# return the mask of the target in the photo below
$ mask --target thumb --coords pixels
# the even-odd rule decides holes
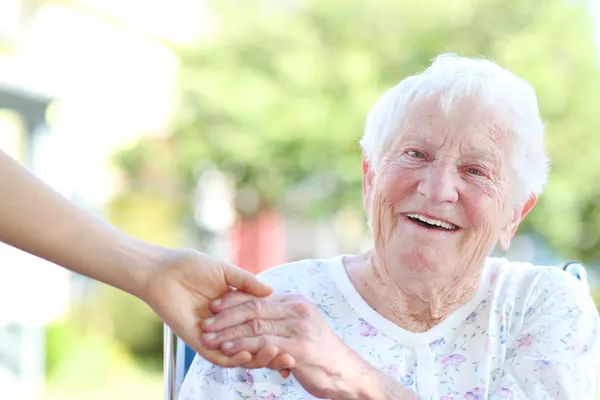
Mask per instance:
[[[252,295],[260,297],[264,297],[269,295],[273,292],[273,288],[262,282],[253,274],[238,267],[226,263],[224,266],[225,275],[225,279],[228,285]]]

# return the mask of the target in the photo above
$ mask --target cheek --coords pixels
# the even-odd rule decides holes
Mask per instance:
[[[373,188],[372,216],[373,231],[376,242],[379,246],[384,247],[386,242],[394,231],[397,220],[395,213],[396,204],[411,193],[411,188],[415,187],[417,180],[408,173],[397,168],[390,168],[382,168],[381,179],[377,180]]]
[[[472,228],[476,230],[493,230],[498,229],[500,224],[503,201],[502,196],[490,190],[483,190],[479,188],[469,188],[463,197],[463,201],[464,211],[469,222]]]
[[[418,184],[418,180],[415,171],[397,167],[395,168],[390,168],[389,173],[385,175],[385,179],[382,179],[380,187],[381,189],[381,197],[389,204],[394,204],[414,192],[415,192]]]

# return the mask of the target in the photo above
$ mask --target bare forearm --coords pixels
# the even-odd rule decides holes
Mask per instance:
[[[138,296],[147,275],[147,266],[155,264],[165,251],[159,247],[148,244],[128,236],[106,223],[80,209],[52,189],[0,150],[0,241],[47,260],[81,274],[117,287]]]

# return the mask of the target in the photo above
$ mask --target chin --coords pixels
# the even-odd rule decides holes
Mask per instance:
[[[449,265],[448,259],[441,256],[439,252],[434,248],[430,246],[418,246],[412,250],[404,248],[402,252],[391,252],[395,254],[389,254],[387,258],[388,262],[391,263],[390,268],[398,267],[395,268],[403,268],[407,272],[413,272],[421,274],[439,274],[448,269]]]

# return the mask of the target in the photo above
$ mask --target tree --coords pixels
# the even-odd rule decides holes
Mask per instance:
[[[554,164],[550,184],[522,229],[538,231],[562,253],[588,261],[599,258],[600,208],[598,204],[600,164],[593,151],[600,148],[600,137],[594,133],[600,122],[600,83],[593,43],[591,18],[583,4],[553,0],[532,4],[514,0],[460,0],[451,2],[339,1],[298,0],[283,2],[218,0],[213,7],[221,26],[211,39],[181,52],[181,77],[182,101],[174,134],[168,139],[170,148],[176,153],[178,175],[191,186],[202,169],[214,165],[232,176],[242,196],[252,193],[260,202],[239,201],[239,212],[250,216],[262,208],[280,208],[292,213],[316,217],[330,215],[343,207],[361,208],[360,139],[367,111],[384,90],[405,77],[423,70],[438,53],[451,52],[469,56],[488,56],[532,83],[539,96],[542,113],[547,122],[547,147]],[[129,170],[137,170],[132,164],[154,163],[152,158],[143,154],[149,143],[143,143],[127,152]]]

